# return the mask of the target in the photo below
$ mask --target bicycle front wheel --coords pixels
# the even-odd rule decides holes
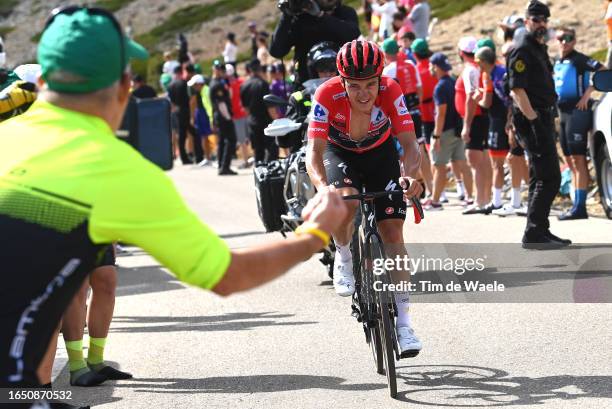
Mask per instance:
[[[379,315],[378,320],[383,358],[387,380],[389,393],[392,398],[397,398],[397,380],[395,364],[395,328],[391,311],[392,300],[388,291],[382,291],[377,293],[375,298]],[[370,245],[373,257],[373,259],[379,258],[384,259],[384,253],[381,244],[376,236],[373,236]],[[385,284],[390,283],[388,272],[384,272],[380,277]]]

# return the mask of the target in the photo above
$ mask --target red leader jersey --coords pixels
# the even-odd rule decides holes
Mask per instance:
[[[403,132],[414,132],[414,124],[408,109],[400,85],[390,77],[381,77],[379,93],[372,110],[368,135],[362,140],[357,142],[350,138],[350,117],[351,109],[349,100],[340,76],[335,76],[319,86],[313,98],[312,107],[309,117],[308,139],[326,139],[332,143],[344,149],[358,153],[362,153],[378,147],[392,135],[397,135]]]

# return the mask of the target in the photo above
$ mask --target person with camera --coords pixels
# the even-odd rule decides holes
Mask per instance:
[[[337,44],[343,44],[359,37],[360,33],[357,14],[353,8],[341,4],[341,0],[279,0],[278,6],[282,13],[280,20],[273,34],[269,51],[272,56],[280,59],[289,53],[292,47],[295,47],[294,60],[297,64],[297,74],[296,83],[301,84],[311,78],[308,71],[307,56],[310,49],[315,45],[323,41],[331,41]]]
[[[526,24],[527,33],[511,52],[507,62],[509,87],[514,104],[512,110],[517,139],[526,150],[529,156],[529,191],[527,223],[522,241],[525,248],[538,248],[561,247],[571,244],[570,240],[561,239],[550,232],[549,216],[552,203],[559,190],[561,179],[559,163],[554,134],[554,121],[557,98],[553,76],[553,67],[547,52],[546,39],[548,31],[547,24],[551,14],[547,5],[537,0],[528,4]]]

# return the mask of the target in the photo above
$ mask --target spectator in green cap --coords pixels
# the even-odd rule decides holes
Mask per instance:
[[[21,137],[29,138],[28,131],[37,134],[36,126],[45,123],[45,135],[70,135],[70,142],[84,136],[93,142],[115,140],[114,132],[119,128],[130,96],[131,78],[128,67],[130,59],[146,59],[149,55],[144,48],[126,37],[119,24],[111,14],[101,9],[87,9],[75,6],[54,10],[46,25],[38,46],[37,55],[41,69],[40,94],[28,112],[20,116],[24,126]],[[114,309],[117,274],[114,264],[112,245],[89,273],[89,279],[79,288],[74,287],[72,302],[62,309],[63,315],[62,330],[68,354],[71,384],[79,386],[93,386],[110,379],[123,379],[132,378],[130,374],[111,367],[104,362],[104,349]],[[28,349],[26,360],[34,362],[38,370],[36,374],[41,385],[50,384],[54,354],[43,354]],[[82,347],[87,289],[92,285],[92,304],[89,310],[88,326],[90,342],[88,355],[85,361]],[[49,322],[48,334],[54,334],[48,339],[38,340],[42,348],[54,352],[56,343],[48,341],[57,339],[57,322]],[[63,147],[65,158],[69,158],[75,145],[68,143]]]
[[[477,46],[477,50],[481,48],[488,47],[494,51],[492,52],[496,52],[496,47],[494,42],[490,37],[486,37],[479,40],[478,39]]]

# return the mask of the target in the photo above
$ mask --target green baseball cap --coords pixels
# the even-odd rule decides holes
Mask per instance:
[[[392,38],[386,38],[382,44],[382,49],[384,53],[388,54],[393,55],[397,54],[399,50],[399,46],[396,40]]]
[[[419,38],[412,43],[411,48],[412,52],[419,55],[427,55],[430,53],[427,41],[425,39]]]
[[[496,51],[496,47],[494,42],[491,38],[487,37],[479,40],[478,39],[477,45],[477,49],[484,48],[482,47],[487,47],[491,48],[494,52]]]
[[[39,43],[37,53],[38,61],[42,69],[42,77],[51,90],[68,93],[89,93],[108,87],[118,80],[125,67],[121,67],[122,63],[127,66],[130,59],[148,59],[148,52],[140,45],[134,42],[118,31],[118,29],[109,16],[93,13],[84,8],[71,14],[58,14],[43,33]]]

